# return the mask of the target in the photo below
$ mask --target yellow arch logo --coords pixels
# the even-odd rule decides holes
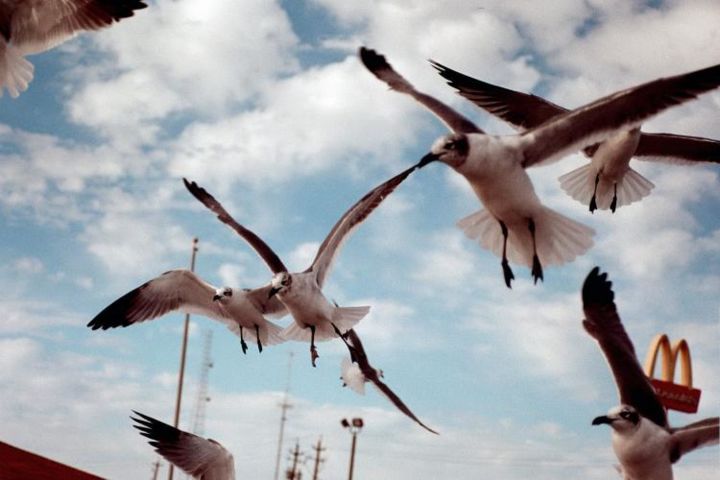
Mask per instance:
[[[645,361],[645,374],[649,377],[659,399],[666,408],[694,414],[698,408],[701,391],[692,387],[692,368],[690,350],[685,339],[681,339],[671,344],[667,334],[657,334],[651,342]],[[658,354],[662,357],[661,369],[661,378],[654,378]],[[681,380],[679,384],[674,383],[676,368],[679,359],[681,371]]]

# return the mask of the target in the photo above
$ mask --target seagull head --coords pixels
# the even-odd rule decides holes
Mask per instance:
[[[292,281],[292,276],[287,272],[280,272],[275,274],[271,280],[271,289],[269,292],[268,298],[272,298],[275,294],[280,293],[286,289],[291,285]]]
[[[616,431],[621,432],[633,430],[640,424],[640,416],[636,409],[629,405],[620,405],[615,407],[614,407],[605,415],[596,417],[592,422],[592,425],[608,424]]]
[[[213,297],[213,301],[218,301],[227,298],[232,297],[233,293],[232,288],[228,287],[224,287],[216,289],[215,293]]]
[[[424,156],[417,165],[418,169],[434,161],[441,161],[452,167],[457,168],[467,159],[469,151],[469,144],[468,135],[461,133],[454,133],[443,136],[434,142],[429,153]]]

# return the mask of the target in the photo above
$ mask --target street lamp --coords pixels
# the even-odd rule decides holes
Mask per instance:
[[[350,459],[348,480],[352,480],[353,477],[354,461],[356,445],[356,439],[357,435],[364,425],[362,418],[354,418],[349,422],[345,417],[341,421],[341,425],[345,428],[349,430],[352,436],[351,453]]]

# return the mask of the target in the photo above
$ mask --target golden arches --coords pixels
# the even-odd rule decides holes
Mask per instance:
[[[692,389],[692,376],[691,357],[689,347],[685,339],[680,339],[671,345],[667,334],[658,334],[652,340],[646,357],[645,366],[645,372],[648,377],[653,378],[658,352],[662,352],[662,375],[661,380],[673,383],[679,354],[680,357],[681,369],[681,384]]]

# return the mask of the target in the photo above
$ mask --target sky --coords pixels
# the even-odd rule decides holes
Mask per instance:
[[[215,286],[256,287],[269,282],[269,271],[249,247],[194,200],[183,187],[182,176],[196,181],[216,196],[236,219],[266,240],[292,270],[306,269],[327,232],[344,211],[372,187],[417,161],[446,130],[427,110],[376,80],[360,63],[356,50],[363,45],[379,50],[410,82],[461,110],[488,132],[507,135],[513,131],[453,92],[426,62],[430,58],[482,80],[534,93],[571,109],[635,84],[720,63],[720,4],[714,0],[640,1],[561,0],[552,3],[499,0],[384,0],[353,2],[341,0],[160,0],[111,28],[79,36],[46,53],[31,56],[36,78],[19,98],[0,97],[0,365],[0,440],[110,479],[150,478],[157,456],[130,424],[131,409],[171,422],[173,414],[183,315],[178,313],[124,329],[92,332],[85,324],[116,298],[167,270],[189,267],[192,237],[200,238],[195,272]],[[703,391],[698,415],[670,413],[672,425],[720,414],[720,193],[717,168],[632,161],[632,166],[656,185],[649,197],[615,212],[590,212],[561,191],[557,178],[586,161],[574,154],[553,164],[528,171],[543,203],[597,230],[594,247],[571,263],[545,269],[545,281],[534,286],[528,268],[516,265],[512,291],[504,287],[498,258],[463,236],[454,222],[480,208],[465,180],[441,163],[416,172],[390,196],[344,245],[324,292],[341,305],[371,305],[371,313],[357,325],[371,362],[384,371],[386,382],[438,436],[432,435],[398,412],[372,388],[362,397],[340,386],[339,365],[346,352],[340,342],[320,343],[318,368],[311,368],[307,344],[288,343],[242,355],[238,339],[222,325],[202,317],[192,317],[181,428],[191,429],[205,334],[213,334],[204,432],[233,451],[239,477],[268,479],[273,475],[283,391],[290,386],[282,470],[296,441],[304,453],[303,476],[310,479],[314,444],[321,438],[325,449],[319,479],[346,476],[351,437],[340,425],[341,418],[362,417],[366,423],[358,438],[355,478],[500,478],[505,479],[616,478],[608,428],[589,425],[618,402],[615,386],[598,346],[582,329],[581,283],[595,264],[610,273],[620,314],[641,358],[657,332],[689,341],[695,386]],[[720,92],[715,91],[649,120],[643,130],[720,138]],[[688,454],[675,467],[677,479],[715,479],[720,463],[717,446]]]

